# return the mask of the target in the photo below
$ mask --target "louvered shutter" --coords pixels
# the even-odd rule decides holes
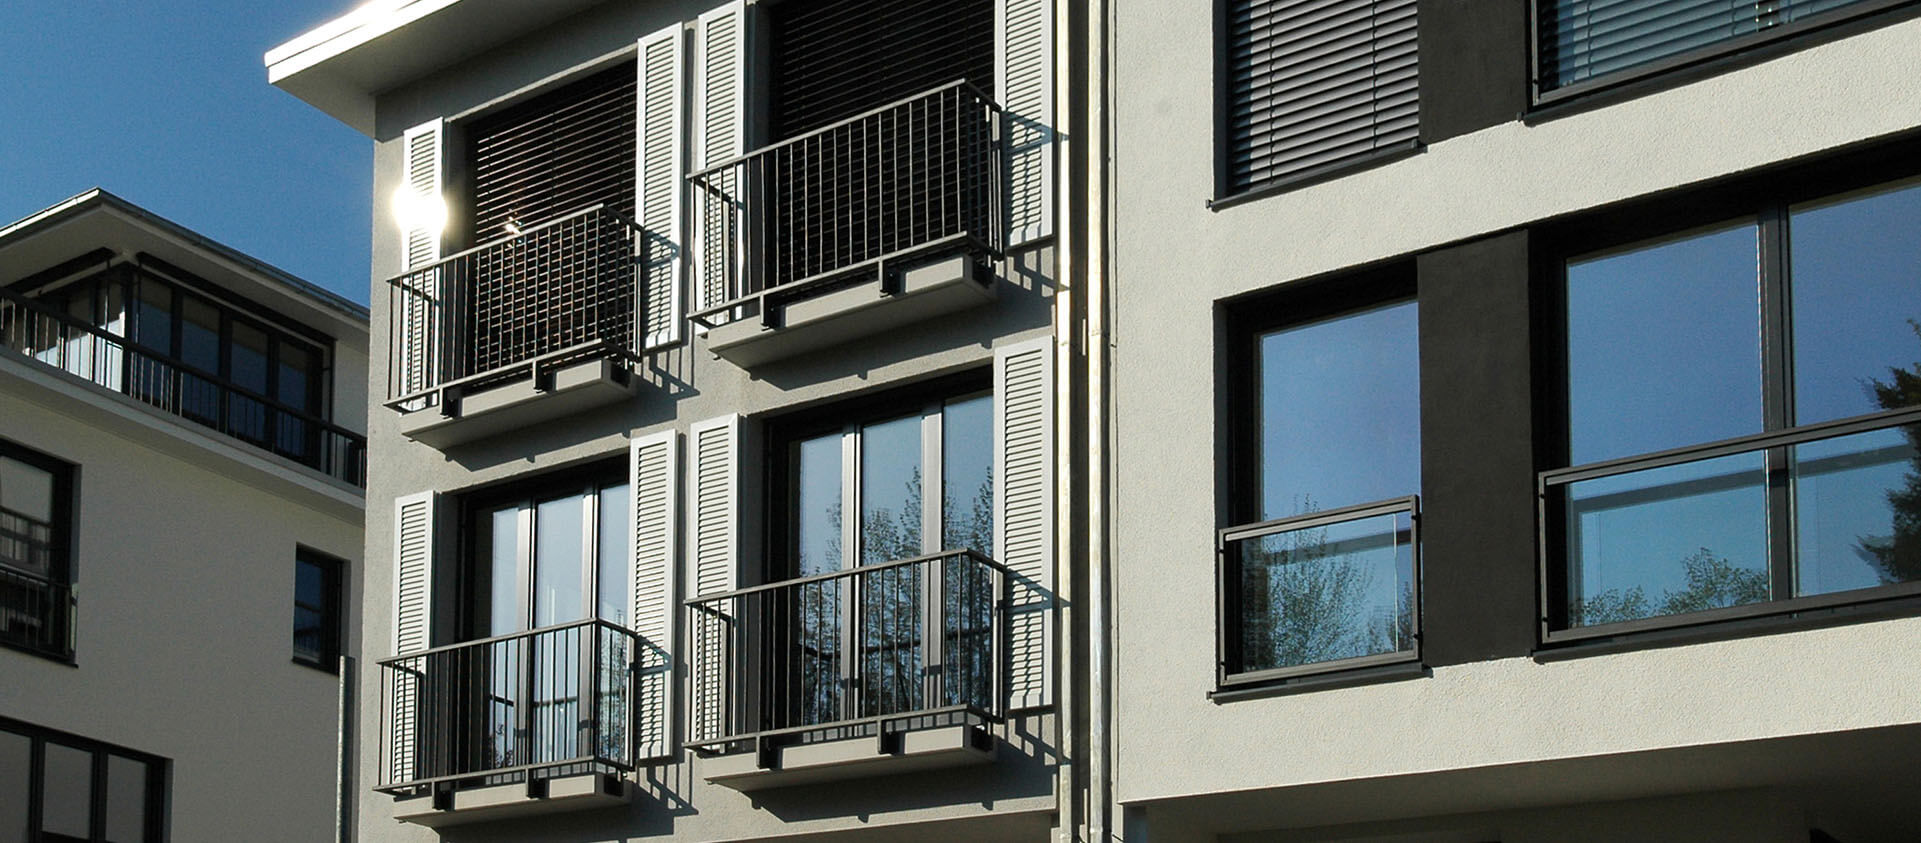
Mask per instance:
[[[637,197],[636,220],[643,230],[642,271],[644,296],[644,347],[651,349],[680,342],[684,317],[682,248],[685,243],[683,225],[686,168],[683,137],[683,28],[675,23],[640,40],[638,48],[637,167]]]
[[[686,570],[691,598],[733,591],[737,583],[740,416],[732,414],[696,424],[689,427],[688,510]],[[694,734],[711,735],[727,721],[728,711],[721,707],[732,697],[728,689],[730,668],[725,636],[702,636],[687,655],[692,687],[702,689],[691,710],[689,725]]]
[[[445,208],[443,196],[445,131],[443,121],[437,119],[405,131],[402,142],[404,182],[396,200],[396,211],[401,217],[404,268],[410,271],[439,261]],[[442,327],[446,294],[440,272],[428,272],[405,278],[409,293],[398,300],[389,322],[396,340],[393,344],[395,358],[389,364],[394,374],[394,395],[419,393],[438,382],[437,373],[442,361]],[[416,410],[426,405],[416,400],[402,409]]]
[[[636,758],[662,758],[672,753],[673,691],[676,598],[677,533],[678,434],[671,430],[632,441],[630,452],[630,480],[634,510],[632,519],[633,575],[633,630],[640,639],[636,689]]]
[[[694,171],[698,171],[733,159],[745,152],[746,18],[743,4],[736,0],[698,16],[695,35]],[[693,256],[698,283],[695,293],[695,309],[710,307],[730,299],[725,279],[737,276],[745,252],[737,236],[735,242],[697,230],[689,242],[701,243],[701,249]],[[698,228],[722,223],[716,214],[728,209],[718,202],[701,202],[700,206],[709,210],[694,222]],[[740,185],[724,185],[725,189],[738,192]]]
[[[995,474],[1000,480],[995,505],[995,552],[1013,576],[1012,601],[1009,610],[1010,637],[1010,705],[1015,708],[1042,706],[1052,702],[1055,588],[1055,518],[1053,382],[1053,345],[1050,337],[998,349],[995,362]]]
[[[1418,138],[1418,72],[1416,42],[1416,0],[1229,0],[1226,52],[1228,99],[1225,130],[1228,154],[1223,175],[1228,194],[1308,175],[1385,149],[1412,145]]]
[[[421,652],[431,644],[433,571],[436,546],[435,530],[439,497],[430,490],[396,499],[393,526],[393,648],[395,655]],[[402,662],[412,673],[404,672],[389,685],[386,711],[389,749],[387,775],[393,780],[407,780],[418,774],[417,714],[426,693],[425,658]]]
[[[1049,235],[1053,232],[1055,160],[1053,44],[1054,12],[1052,0],[999,0],[997,27],[1000,37],[996,53],[997,96],[1003,109],[1008,245],[1017,246]]]
[[[440,259],[442,230],[444,223],[444,122],[439,118],[406,131],[403,136],[403,146],[406,186],[411,201],[417,203],[410,219],[403,221],[405,268],[411,269],[433,263]],[[442,215],[423,212],[435,203],[441,203]]]
[[[1540,88],[1549,90],[1673,57],[1745,35],[1867,2],[1861,0],[1630,0],[1549,0],[1540,4],[1539,25]]]

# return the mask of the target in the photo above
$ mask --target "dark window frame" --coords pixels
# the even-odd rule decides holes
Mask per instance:
[[[1261,519],[1260,340],[1266,334],[1397,304],[1419,302],[1418,286],[1412,262],[1396,261],[1344,273],[1288,283],[1285,288],[1222,303],[1223,397],[1220,405],[1223,432],[1216,489],[1222,490],[1217,507],[1225,525],[1215,531],[1215,688],[1208,696],[1220,702],[1277,692],[1344,686],[1348,681],[1372,682],[1419,675],[1423,662],[1420,488],[1401,496],[1275,519]],[[1237,569],[1229,549],[1234,542],[1267,535],[1406,512],[1412,553],[1411,646],[1404,650],[1253,671],[1237,671],[1241,608],[1237,591]]]
[[[583,519],[599,524],[599,490],[631,483],[626,459],[607,459],[492,485],[459,495],[454,510],[458,515],[454,562],[448,575],[453,577],[454,610],[450,614],[436,610],[433,626],[437,629],[450,620],[454,637],[447,644],[494,638],[481,624],[492,620],[482,616],[481,607],[491,594],[479,590],[481,567],[491,565],[491,559],[482,559],[476,537],[486,515],[507,506],[516,506],[525,514],[542,502],[580,494],[594,504],[584,509]],[[518,631],[533,631],[534,558],[531,549],[516,561]],[[598,545],[583,547],[582,598],[586,621],[598,617]]]
[[[1834,31],[1855,23],[1877,26],[1911,16],[1902,14],[1897,10],[1912,6],[1912,12],[1921,12],[1916,0],[1864,0],[1857,6],[1831,10],[1806,20],[1791,22],[1706,45],[1642,64],[1556,87],[1544,88],[1541,57],[1543,42],[1541,0],[1530,0],[1528,7],[1528,71],[1529,101],[1534,109],[1539,110],[1626,89],[1635,90],[1649,83],[1667,87],[1724,71],[1747,59],[1762,60],[1853,33],[1851,28]]]
[[[54,618],[42,618],[43,623],[53,622],[60,628],[56,637],[65,644],[56,648],[48,648],[14,640],[10,637],[0,637],[0,646],[67,664],[75,662],[77,615],[72,590],[78,578],[77,547],[77,515],[79,503],[79,467],[53,456],[6,439],[0,439],[0,455],[46,472],[52,476],[52,517],[49,530],[48,571],[44,576],[2,565],[0,569],[31,580],[40,580],[67,597],[64,601],[49,604],[48,611]]]
[[[1538,351],[1542,404],[1538,421],[1548,435],[1537,441],[1541,469],[1535,477],[1539,608],[1537,657],[1618,650],[1765,633],[1787,625],[1842,623],[1921,611],[1921,581],[1793,597],[1794,560],[1791,489],[1776,476],[1787,470],[1781,457],[1768,455],[1767,547],[1771,599],[1729,607],[1579,627],[1567,625],[1569,567],[1566,514],[1553,489],[1586,480],[1746,453],[1781,451],[1798,444],[1921,422],[1921,405],[1795,425],[1792,421],[1791,279],[1787,219],[1795,205],[1849,199],[1921,184],[1921,164],[1906,156],[1921,139],[1911,138],[1821,161],[1790,165],[1696,191],[1626,203],[1582,218],[1557,221],[1544,228],[1536,268],[1546,325]],[[1760,359],[1764,405],[1761,431],[1752,434],[1570,465],[1567,266],[1571,260],[1633,250],[1728,225],[1752,227],[1757,237],[1756,281],[1761,290]]]
[[[345,584],[346,560],[304,547],[297,547],[295,557],[296,571],[294,604],[296,642],[292,657],[292,662],[331,673],[339,673],[339,658],[344,649],[345,609],[347,605]],[[297,644],[299,611],[304,608],[314,611],[320,616],[320,651],[311,655],[302,652]],[[319,570],[322,578],[322,605],[309,606],[301,602],[298,583],[300,566],[313,566]]]
[[[0,716],[0,731],[27,738],[30,742],[29,769],[25,778],[27,805],[26,827],[31,839],[57,843],[80,840],[84,843],[106,843],[106,803],[109,757],[118,757],[144,765],[147,771],[145,799],[144,836],[151,843],[165,843],[169,839],[167,795],[171,788],[172,762],[166,758]],[[91,838],[78,838],[42,831],[44,792],[44,757],[48,742],[91,754],[89,824],[93,831]]]

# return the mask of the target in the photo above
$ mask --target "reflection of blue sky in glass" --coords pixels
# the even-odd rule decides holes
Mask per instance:
[[[1261,519],[1266,520],[1418,493],[1420,460],[1418,331],[1416,303],[1407,301],[1269,333],[1259,338],[1258,383],[1260,407]]]
[[[992,398],[985,396],[950,402],[943,408],[942,431],[942,467],[944,494],[942,550],[968,547],[992,558]]]
[[[1921,184],[1840,202],[1794,209],[1790,217],[1796,414],[1799,425],[1878,411],[1868,384],[1871,379],[1888,380],[1889,368],[1910,368],[1921,358],[1921,343],[1908,321],[1921,317]]]
[[[1915,454],[1903,429],[1898,428],[1815,442],[1796,447],[1793,451],[1798,564],[1796,595],[1820,594],[1882,585],[1881,576],[1862,547],[1862,541],[1885,541],[1892,532],[1894,514],[1886,494],[1903,486]]]
[[[632,599],[631,578],[633,562],[630,534],[627,523],[628,514],[632,512],[631,498],[628,485],[623,483],[602,489],[599,494],[598,513],[598,535],[596,592],[598,596],[597,617],[625,627]]]
[[[1567,317],[1570,462],[1579,464],[1697,444],[1761,431],[1762,422],[1758,261],[1756,226],[1745,225],[1592,259],[1570,262],[1567,269]]]
[[[795,548],[797,555],[796,576],[809,576],[841,569],[841,520],[840,515],[842,434],[837,432],[796,443],[795,449]]]
[[[1684,561],[1704,548],[1714,556],[1724,558],[1735,568],[1766,572],[1768,568],[1766,498],[1763,454],[1754,452],[1578,482],[1568,486],[1568,545],[1571,558],[1571,602],[1576,605],[1606,591],[1642,588],[1650,601],[1658,604],[1664,594],[1684,591],[1688,586]]]
[[[921,416],[915,415],[862,428],[860,489],[862,520],[861,564],[870,564],[915,556],[921,554]]]

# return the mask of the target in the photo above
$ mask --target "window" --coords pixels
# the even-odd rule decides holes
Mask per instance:
[[[1420,476],[1419,374],[1417,308],[1404,283],[1350,281],[1336,288],[1246,308],[1235,331],[1244,372],[1234,403],[1237,425],[1232,509],[1244,524],[1220,532],[1222,685],[1229,685],[1415,658],[1420,606],[1416,530]]]
[[[1566,468],[1542,474],[1551,525],[1547,638],[1551,641],[1844,603],[1914,592],[1921,573],[1921,310],[1921,184],[1909,183],[1843,196],[1771,205],[1747,217],[1565,261]]]
[[[163,805],[166,793],[166,762],[162,759],[0,717],[0,843],[157,843],[164,839]]]
[[[1222,0],[1220,75],[1220,145],[1225,159],[1219,163],[1219,195],[1232,196],[1265,186],[1296,182],[1385,153],[1414,148],[1418,140],[1418,73],[1415,0]]]
[[[768,582],[799,581],[749,612],[768,617],[766,720],[770,728],[788,728],[963,704],[985,705],[993,690],[990,570],[960,550],[992,556],[994,505],[992,396],[963,384],[947,394],[891,402],[782,425],[776,443],[778,511],[774,520],[777,547]],[[926,648],[923,634],[928,600],[940,602],[942,642]],[[924,681],[931,658],[941,658],[942,686],[935,691]],[[936,554],[950,554],[924,563],[879,567]]]
[[[55,658],[68,659],[73,657],[72,520],[73,494],[73,467],[40,453],[0,440],[0,643]]]
[[[302,549],[296,555],[293,643],[293,661],[330,671],[336,670],[341,649],[343,602],[342,594],[345,563],[339,559]]]
[[[1535,75],[1536,99],[1547,99],[1564,90],[1570,92],[1640,78],[1904,3],[1907,0],[1633,0],[1605,3],[1588,0],[1534,0],[1538,42]]]
[[[625,628],[631,611],[631,553],[625,519],[630,509],[629,488],[617,465],[586,470],[470,498],[466,506],[467,566],[462,578],[465,638],[485,638],[545,628],[596,618]]]

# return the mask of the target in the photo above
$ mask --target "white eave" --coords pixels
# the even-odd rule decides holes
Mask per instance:
[[[374,98],[378,94],[481,53],[504,42],[597,4],[603,0],[373,0],[265,53],[269,82],[369,136],[374,134]]]

